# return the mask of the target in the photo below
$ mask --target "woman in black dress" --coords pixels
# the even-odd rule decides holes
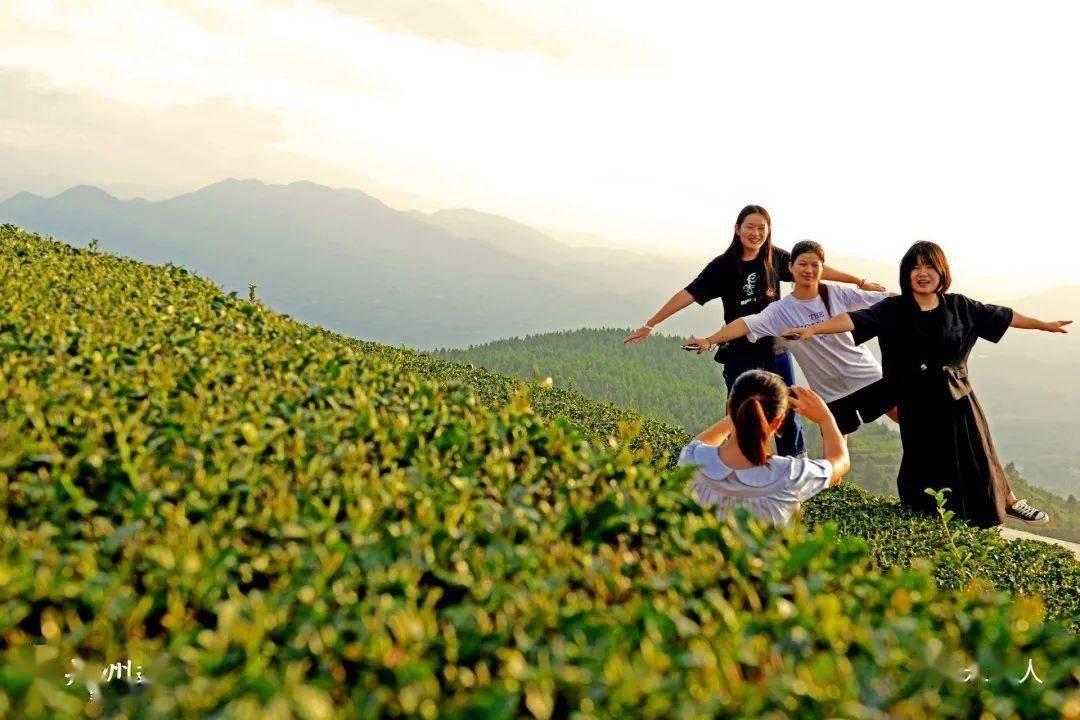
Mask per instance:
[[[735,223],[732,241],[726,251],[712,260],[686,288],[678,291],[645,324],[625,338],[624,344],[643,341],[652,333],[654,326],[695,302],[702,305],[716,298],[722,298],[725,323],[760,312],[770,303],[780,300],[780,281],[792,282],[789,252],[772,245],[772,224],[770,214],[761,206],[749,205],[741,210]],[[724,365],[723,375],[729,394],[735,380],[746,370],[760,369],[776,373],[791,387],[794,383],[794,366],[790,355],[777,338],[768,337],[751,342],[746,338],[739,338],[717,349],[715,360]],[[782,455],[801,456],[805,451],[800,424],[794,412],[786,416],[776,440],[777,451]],[[883,291],[883,287],[825,265],[822,279],[855,284],[861,289]]]
[[[900,263],[901,295],[884,299],[869,308],[836,316],[812,327],[788,330],[806,340],[813,335],[851,331],[856,345],[878,336],[881,349],[884,379],[897,401],[903,456],[896,484],[902,504],[933,512],[937,501],[924,490],[949,488],[947,507],[973,526],[990,527],[1001,524],[1007,516],[1033,524],[1048,523],[1047,514],[1016,498],[1010,489],[990,437],[986,418],[968,380],[967,358],[979,337],[996,343],[1009,327],[1064,333],[1069,321],[1045,322],[1024,316],[1010,308],[982,303],[958,294],[947,293],[952,277],[943,251],[935,243],[915,242]]]

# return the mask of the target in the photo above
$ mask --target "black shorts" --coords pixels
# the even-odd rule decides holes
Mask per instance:
[[[842,434],[847,435],[858,429],[861,423],[870,423],[897,405],[883,378],[873,383],[850,394],[827,403],[828,408],[832,413]]]

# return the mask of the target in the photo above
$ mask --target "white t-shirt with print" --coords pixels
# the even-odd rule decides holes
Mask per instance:
[[[790,526],[793,518],[803,502],[829,487],[833,469],[830,461],[784,456],[771,456],[766,465],[736,470],[730,468],[719,458],[717,446],[694,439],[681,452],[678,465],[698,465],[694,478],[693,491],[699,503],[707,507],[714,507],[716,515],[721,518],[734,507],[744,507],[752,514],[764,521],[779,526]]]
[[[807,341],[789,343],[788,348],[799,364],[811,388],[827,402],[842,398],[875,382],[882,377],[882,367],[867,347],[855,345],[850,331],[831,335],[815,335]],[[787,328],[807,327],[830,317],[820,296],[804,302],[789,294],[769,305],[762,312],[742,318],[749,329],[748,337],[752,342],[763,336],[775,336]],[[853,287],[828,284],[832,316],[868,307],[889,296],[887,292],[864,291]]]

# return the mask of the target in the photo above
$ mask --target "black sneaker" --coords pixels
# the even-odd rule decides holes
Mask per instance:
[[[1047,524],[1050,520],[1048,514],[1029,505],[1024,499],[1020,499],[1005,511],[1007,516],[1024,522],[1033,525],[1040,525]]]

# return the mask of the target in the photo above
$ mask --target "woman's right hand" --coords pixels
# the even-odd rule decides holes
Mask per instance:
[[[1048,332],[1067,334],[1068,332],[1065,328],[1065,326],[1071,324],[1073,320],[1060,320],[1056,321],[1044,322],[1041,329]]]
[[[799,327],[797,328],[789,328],[784,330],[780,333],[780,337],[787,339],[793,339],[801,342],[808,340],[815,334],[811,327]]]
[[[699,355],[710,350],[713,345],[712,341],[707,338],[692,337],[681,346],[685,349],[694,349]]]
[[[652,330],[646,326],[642,326],[636,330],[624,339],[624,344],[639,342],[647,338],[651,334]]]
[[[792,409],[820,426],[831,414],[824,400],[815,392],[808,387],[800,386],[791,386],[792,394],[790,404]]]

